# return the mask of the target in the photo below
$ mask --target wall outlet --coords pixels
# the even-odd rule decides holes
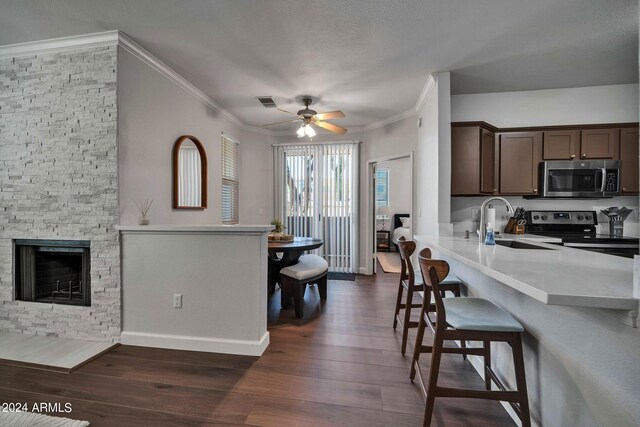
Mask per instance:
[[[182,294],[174,294],[173,301],[173,307],[177,309],[178,309],[182,308]]]
[[[471,220],[474,221],[479,221],[480,219],[480,209],[475,208],[471,210]]]
[[[260,208],[258,211],[259,216],[260,215],[263,215],[264,213],[264,209]]]

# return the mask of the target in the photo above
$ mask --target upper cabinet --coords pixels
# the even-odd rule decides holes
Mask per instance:
[[[454,196],[464,196],[495,193],[497,189],[495,181],[495,133],[488,127],[481,124],[454,124],[452,128],[452,144],[451,191]]]
[[[594,129],[570,130],[555,130],[543,131],[543,160],[562,160],[585,159],[619,159],[619,151],[620,129],[612,128],[592,128]]]
[[[511,195],[534,195],[538,194],[538,166],[542,156],[542,148],[543,132],[511,132],[507,133],[498,134],[499,140],[499,188],[500,194]]]
[[[622,179],[621,194],[638,194],[639,190],[639,129],[637,128],[625,128],[621,129],[620,144],[620,159],[622,163],[621,179]]]
[[[620,129],[587,129],[581,131],[580,158],[583,159],[619,159]]]
[[[570,160],[575,159],[579,150],[580,131],[576,130],[556,130],[552,131],[543,131],[543,160]]]

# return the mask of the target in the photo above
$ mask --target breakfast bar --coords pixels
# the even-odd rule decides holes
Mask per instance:
[[[558,246],[535,236],[512,236],[493,246],[482,245],[477,238],[466,239],[462,236],[429,236],[419,235],[414,237],[419,246],[431,248],[435,257],[447,260],[454,274],[462,280],[467,296],[486,298],[510,313],[525,327],[524,345],[527,382],[532,415],[543,425],[640,425],[640,407],[638,403],[638,385],[640,381],[640,331],[637,327],[638,299],[633,297],[633,260]],[[492,361],[503,381],[513,386],[512,368],[509,364],[510,350],[505,344],[493,344]],[[482,372],[481,362],[476,357],[469,357],[477,371]]]

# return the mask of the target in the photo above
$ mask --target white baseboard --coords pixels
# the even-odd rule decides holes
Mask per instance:
[[[369,274],[366,267],[359,267],[358,269],[358,273],[360,274],[367,275]]]
[[[270,343],[268,330],[259,341],[237,340],[217,338],[200,337],[133,332],[129,332],[123,331],[121,335],[121,343],[127,345],[183,350],[194,351],[200,351],[216,353],[256,356],[260,356]]]

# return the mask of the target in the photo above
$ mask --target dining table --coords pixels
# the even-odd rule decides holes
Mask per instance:
[[[322,239],[307,237],[294,237],[294,241],[268,241],[268,290],[271,295],[275,290],[276,283],[278,283],[280,270],[286,267],[296,264],[304,252],[321,247],[324,243]],[[282,253],[282,257],[277,255]]]

